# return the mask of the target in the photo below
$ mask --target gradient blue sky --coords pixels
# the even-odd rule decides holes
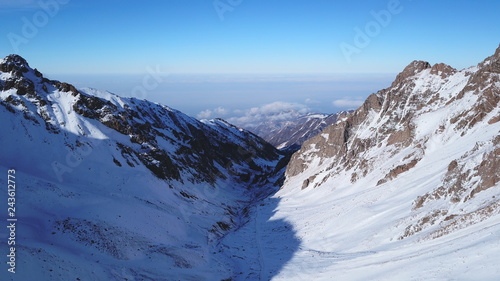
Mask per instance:
[[[459,69],[474,65],[493,53],[500,42],[500,1],[473,1],[389,0],[366,1],[300,0],[160,0],[133,1],[113,0],[28,0],[8,1],[0,0],[0,56],[18,53],[44,73],[55,76],[73,77],[75,83],[108,89],[126,95],[130,95],[130,88],[116,87],[102,79],[93,83],[90,77],[94,75],[137,75],[137,81],[147,73],[147,68],[160,69],[163,75],[172,74],[294,74],[330,74],[330,80],[336,80],[346,73],[386,75],[371,87],[367,86],[354,96],[349,92],[331,88],[329,101],[326,95],[315,100],[330,107],[312,109],[330,112],[343,108],[332,106],[332,101],[349,98],[360,99],[390,83],[394,75],[415,59],[427,60],[431,63],[444,62]],[[150,91],[148,98],[169,104],[168,94],[161,95],[161,86]],[[277,94],[275,101],[304,103],[305,99],[314,100],[311,92],[304,88],[303,97],[295,100],[286,100]],[[259,104],[268,103],[270,92],[255,93],[251,106],[259,106],[258,96],[266,96]],[[383,10],[389,11],[390,17],[381,22],[373,15]],[[356,48],[357,52],[347,57],[341,48],[347,44]],[[368,35],[368,41],[359,42],[359,30]],[[219,7],[231,7],[223,13],[217,11],[214,3],[220,3]],[[178,108],[194,115],[198,109]],[[282,83],[282,92],[293,86]],[[197,90],[199,95],[211,93],[202,89]],[[198,108],[209,99],[201,98]]]

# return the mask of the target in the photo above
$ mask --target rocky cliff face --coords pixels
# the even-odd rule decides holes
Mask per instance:
[[[500,94],[500,47],[494,54],[476,66],[459,71],[443,63],[432,65],[422,61],[413,61],[398,75],[390,87],[369,96],[362,106],[352,113],[344,117],[336,124],[326,128],[321,134],[305,142],[300,150],[292,156],[286,172],[287,182],[301,182],[296,188],[306,189],[330,186],[348,179],[351,184],[371,178],[370,186],[390,185],[395,178],[411,178],[412,173],[421,173],[420,167],[437,154],[441,154],[443,160],[437,169],[440,174],[439,186],[422,186],[422,195],[415,198],[412,214],[421,219],[410,223],[400,237],[402,239],[428,228],[436,227],[434,233],[443,233],[449,231],[450,225],[472,225],[471,213],[481,213],[483,219],[499,213],[497,197],[493,196],[472,210],[466,211],[454,210],[462,205],[471,206],[470,201],[483,191],[493,188],[498,192],[499,178],[499,168]],[[429,209],[423,210],[427,204]]]

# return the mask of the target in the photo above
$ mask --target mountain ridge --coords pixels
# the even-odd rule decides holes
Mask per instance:
[[[347,263],[332,264],[327,257],[317,257],[314,262],[324,269],[323,273],[308,271],[307,277],[316,280],[327,280],[330,273],[341,272],[339,279],[356,280],[377,276],[393,280],[457,278],[495,280],[500,274],[491,260],[498,249],[499,238],[488,234],[499,230],[500,214],[499,202],[500,190],[500,80],[499,69],[500,45],[495,53],[475,66],[458,71],[443,63],[432,65],[422,61],[413,61],[400,73],[390,87],[370,95],[361,107],[334,125],[325,128],[321,134],[305,142],[300,150],[293,155],[287,167],[285,183],[276,195],[287,200],[281,203],[276,216],[285,216],[291,221],[302,240],[302,248],[320,250],[333,254],[361,253],[348,260],[359,265],[350,267]],[[468,270],[454,267],[460,261],[467,265]],[[302,212],[290,212],[291,207],[302,207]],[[298,258],[293,264],[308,263],[306,259]],[[304,250],[296,253],[297,257],[307,256]],[[284,273],[281,278],[300,279]],[[329,213],[328,219],[315,214]],[[474,254],[478,259],[467,258]]]
[[[413,61],[398,74],[391,86],[370,95],[359,109],[343,116],[304,143],[288,162],[286,155],[255,135],[219,119],[201,122],[165,106],[135,99],[126,99],[107,92],[91,89],[77,89],[69,84],[47,79],[20,57],[10,56],[0,61],[0,115],[4,134],[0,136],[0,167],[17,170],[24,187],[18,198],[23,207],[19,212],[19,268],[29,269],[19,273],[24,280],[115,280],[330,280],[333,276],[341,280],[364,280],[376,278],[387,280],[442,279],[454,278],[496,280],[500,274],[497,264],[500,224],[500,45],[495,53],[475,66],[459,70],[442,63],[432,65],[423,61]],[[90,271],[89,260],[95,265]]]
[[[4,169],[14,169],[17,173],[19,212],[17,262],[16,280],[96,280],[137,279],[170,280],[174,278],[203,280],[230,278],[233,274],[230,260],[219,246],[221,239],[249,220],[248,211],[259,199],[275,191],[284,171],[276,170],[278,163],[283,160],[283,154],[256,135],[223,122],[201,122],[167,106],[131,98],[123,98],[108,92],[87,88],[78,89],[67,83],[46,79],[37,69],[32,69],[21,56],[11,55],[0,61],[0,110],[2,135],[0,135],[0,166]],[[2,280],[10,280],[9,272],[3,270],[0,274]],[[7,240],[1,240],[0,244],[4,249]]]

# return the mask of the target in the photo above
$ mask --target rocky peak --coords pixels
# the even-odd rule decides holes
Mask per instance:
[[[453,109],[455,117],[444,120],[435,129],[436,134],[445,130],[448,125],[465,136],[467,130],[484,120],[493,125],[500,118],[492,115],[499,102],[498,88],[490,86],[499,80],[499,75],[485,72],[485,68],[495,72],[500,65],[500,49],[490,57],[470,76],[457,76],[452,87],[448,89],[451,77],[458,74],[457,70],[446,64],[439,63],[432,66],[426,61],[413,61],[397,76],[391,87],[370,95],[362,106],[338,123],[325,129],[321,135],[307,141],[299,152],[293,155],[287,170],[287,179],[303,173],[313,163],[312,159],[320,159],[318,163],[333,162],[332,166],[324,169],[332,171],[331,176],[338,175],[343,171],[352,173],[352,181],[373,171],[377,166],[380,156],[375,150],[386,150],[388,155],[403,153],[405,149],[412,152],[404,156],[404,165],[387,170],[389,176],[378,182],[382,183],[396,177],[399,171],[406,171],[416,165],[422,156],[427,140],[432,134],[424,135],[420,132],[428,129],[417,128],[425,114],[452,103],[475,103],[466,105],[466,110]],[[473,97],[468,102],[464,95],[478,94],[479,98]],[[418,75],[428,68],[428,75]],[[304,181],[313,183],[313,179],[309,177]],[[318,186],[322,181],[318,180],[314,186]],[[457,79],[463,79],[459,84]],[[448,94],[451,90],[455,94]]]
[[[35,89],[34,84],[32,80],[25,77],[29,73],[33,71],[29,66],[25,59],[18,55],[9,55],[4,59],[0,61],[0,72],[11,74],[7,75],[5,79],[0,81],[0,90],[8,90],[14,88],[16,89],[19,95],[23,95],[28,94],[31,96],[35,96]]]
[[[15,54],[12,54],[8,56],[0,63],[0,71],[5,72],[12,72],[10,71],[25,73],[26,71],[27,73],[30,68],[26,60],[20,56]]]
[[[431,66],[428,62],[416,60],[412,62],[407,66],[406,66],[402,72],[398,74],[395,80],[392,85],[393,86],[399,84],[408,78],[413,76],[422,71],[426,69],[431,68]]]
[[[450,76],[457,72],[458,71],[454,68],[446,64],[442,63],[437,63],[432,66],[431,69],[430,73],[436,75],[440,75],[443,79]]]
[[[479,64],[479,68],[487,72],[500,73],[500,44],[499,47],[498,47],[493,55],[485,59],[483,62]]]
[[[28,94],[29,97],[39,100],[41,99],[40,93],[46,94],[51,86],[53,86],[62,92],[69,92],[77,95],[79,92],[73,85],[55,80],[50,80],[44,77],[43,74],[36,69],[32,69],[24,58],[15,54],[11,54],[0,61],[0,72],[8,73],[12,74],[4,81],[0,81],[0,90],[8,90],[14,88],[16,89],[19,95],[23,95]],[[41,91],[37,91],[36,86],[40,87]]]

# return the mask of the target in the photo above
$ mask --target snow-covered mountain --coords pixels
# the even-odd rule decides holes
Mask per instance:
[[[0,170],[15,169],[17,216],[16,257],[18,273],[14,275],[0,270],[0,280],[362,280],[499,280],[498,254],[500,250],[500,46],[493,56],[470,68],[457,70],[447,65],[413,61],[401,72],[390,87],[369,96],[360,108],[344,116],[304,143],[287,164],[286,157],[265,141],[220,119],[201,122],[165,106],[135,99],[125,99],[109,93],[91,89],[76,89],[68,84],[46,79],[18,56],[10,56],[0,62]],[[0,247],[7,252],[8,233],[1,232]]]
[[[281,198],[273,218],[287,220],[292,224],[300,241],[300,246],[287,266],[275,276],[277,280],[498,280],[500,276],[499,260],[500,240],[500,46],[494,54],[477,65],[460,71],[442,63],[433,65],[423,61],[413,61],[397,77],[390,87],[369,96],[362,106],[336,124],[327,128],[319,135],[305,142],[300,150],[293,155],[287,169],[285,182],[280,191],[271,198]]]
[[[349,112],[343,111],[333,114],[321,114],[317,113],[301,114],[298,112],[295,114],[288,114],[289,118],[285,119],[273,120],[272,118],[247,128],[249,130],[261,137],[279,149],[290,150],[297,150],[301,146],[303,142],[319,134],[326,127],[335,123],[339,117],[347,114]]]
[[[230,260],[219,248],[220,239],[249,220],[247,212],[255,201],[276,191],[284,171],[278,172],[275,167],[284,168],[285,164],[278,162],[284,157],[273,146],[251,133],[235,127],[221,120],[201,122],[169,107],[142,100],[122,98],[111,93],[92,89],[77,89],[69,84],[47,79],[37,69],[32,69],[21,56],[11,55],[0,61],[0,168],[6,181],[8,170],[15,169],[17,218],[16,237],[16,274],[1,269],[0,280],[220,280],[233,276]],[[9,247],[4,225],[0,239],[4,268]],[[2,196],[7,211],[6,188]],[[2,186],[7,187],[7,182],[2,179]],[[7,212],[1,212],[5,222]]]

